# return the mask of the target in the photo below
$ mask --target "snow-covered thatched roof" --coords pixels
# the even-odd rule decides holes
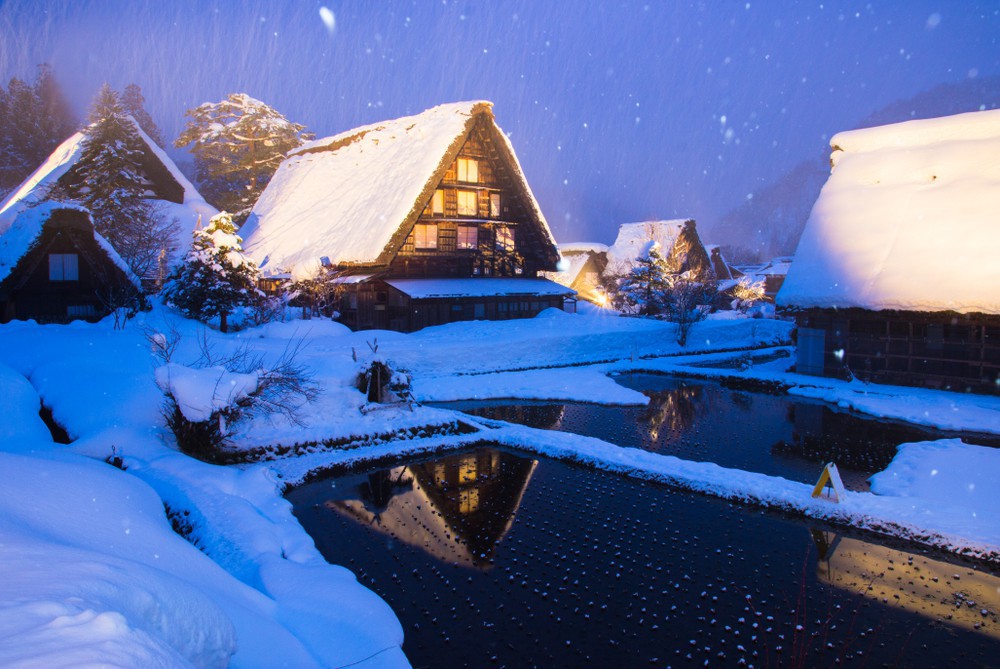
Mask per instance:
[[[597,243],[569,243],[557,245],[560,257],[556,272],[546,272],[542,275],[564,286],[571,286],[577,280],[593,254],[607,254],[610,247]]]
[[[0,284],[6,280],[22,258],[32,249],[48,225],[63,225],[86,226],[87,231],[93,234],[95,242],[106,254],[111,262],[120,269],[128,280],[141,290],[141,283],[126,263],[106,240],[94,230],[90,212],[85,208],[72,204],[49,201],[36,206],[24,209],[0,235]],[[77,217],[56,216],[57,212],[79,212]]]
[[[810,214],[789,272],[776,301],[783,307],[809,307],[861,308],[874,310],[941,311],[1000,313],[1000,110],[989,110],[839,133],[832,138],[831,174]]]
[[[615,243],[608,249],[608,271],[619,273],[631,266],[637,258],[644,257],[648,254],[651,242],[656,242],[660,254],[665,257],[669,256],[686,224],[693,223],[693,219],[673,219],[621,224]]]
[[[269,274],[291,271],[295,276],[310,276],[323,264],[385,264],[391,259],[457,155],[478,118],[491,123],[498,147],[515,176],[516,186],[530,204],[535,219],[551,241],[551,233],[528,186],[509,141],[494,123],[491,102],[478,101],[444,104],[412,116],[365,126],[331,137],[312,141],[290,152],[259,199],[241,232],[247,252]]]
[[[4,233],[22,213],[47,199],[50,191],[64,175],[76,166],[82,154],[86,131],[81,131],[72,135],[56,148],[46,161],[0,203],[0,234]],[[192,232],[196,229],[200,216],[206,222],[219,212],[206,202],[167,154],[141,128],[134,120],[129,117],[138,135],[145,144],[149,155],[155,158],[183,191],[183,203],[155,200],[159,210],[168,220],[176,218],[179,224],[175,234],[175,262],[183,257],[190,245]]]

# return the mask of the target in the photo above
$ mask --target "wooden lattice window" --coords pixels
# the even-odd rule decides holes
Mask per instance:
[[[457,163],[457,179],[459,182],[472,183],[479,183],[479,164],[477,160],[468,158],[458,158]]]
[[[77,281],[79,278],[79,271],[78,254],[49,254],[49,281]]]
[[[457,190],[457,215],[474,216],[478,215],[478,200],[476,191]]]
[[[414,237],[414,248],[419,249],[437,249],[438,245],[438,230],[436,224],[415,224],[413,235]]]

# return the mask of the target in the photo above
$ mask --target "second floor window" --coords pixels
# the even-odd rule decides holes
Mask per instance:
[[[457,163],[457,179],[459,182],[472,183],[479,183],[478,161],[473,159],[465,158],[458,158]]]
[[[49,254],[49,281],[75,281],[79,279],[78,258],[78,254]]]
[[[459,190],[457,193],[457,215],[474,216],[478,215],[478,194],[474,191]]]
[[[436,249],[438,244],[437,235],[437,225],[433,224],[417,224],[414,228],[414,247],[417,249]]]
[[[514,251],[516,247],[515,243],[514,230],[506,225],[500,225],[496,227],[495,236],[495,243],[497,251],[503,251],[510,252]]]
[[[474,226],[459,226],[457,229],[457,236],[456,245],[458,249],[473,250],[478,247],[478,227]]]
[[[444,191],[440,189],[436,189],[432,197],[431,204],[431,213],[435,215],[440,214],[444,214],[445,209],[444,198]]]

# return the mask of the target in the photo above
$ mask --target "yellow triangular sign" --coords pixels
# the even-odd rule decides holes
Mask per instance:
[[[816,485],[812,493],[812,497],[816,498],[821,496],[824,488],[828,485],[832,488],[832,494],[828,497],[839,503],[845,494],[845,489],[836,466],[833,462],[826,464]]]

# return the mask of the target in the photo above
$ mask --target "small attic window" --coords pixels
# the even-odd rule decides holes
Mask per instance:
[[[440,214],[444,214],[445,209],[444,198],[444,191],[440,189],[436,189],[432,197],[431,204],[431,214],[437,215]]]
[[[78,254],[49,254],[49,281],[76,281],[79,279],[78,258]]]
[[[457,163],[457,179],[459,182],[472,183],[479,183],[479,178],[478,161],[474,159],[464,158],[458,158]]]

